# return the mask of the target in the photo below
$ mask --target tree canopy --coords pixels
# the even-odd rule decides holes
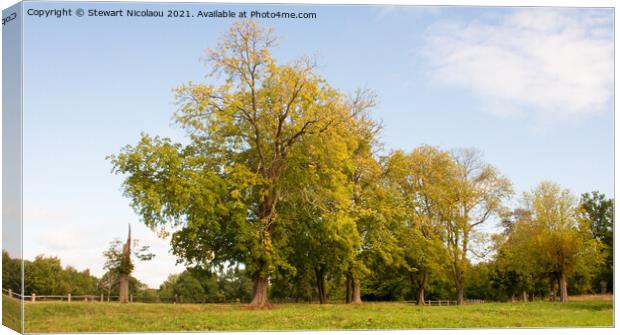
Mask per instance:
[[[465,300],[471,269],[481,269],[481,277],[494,283],[476,287],[475,292],[492,289],[497,294],[533,293],[541,280],[556,277],[564,301],[568,281],[580,274],[596,272],[588,267],[598,267],[602,242],[610,240],[610,209],[614,205],[596,194],[584,196],[581,204],[555,184],[545,182],[523,197],[523,208],[509,209],[507,203],[513,192],[511,181],[473,149],[446,150],[426,145],[407,152],[400,150],[386,151],[379,140],[382,127],[371,115],[377,101],[373,92],[359,89],[350,95],[332,86],[320,75],[313,60],[304,56],[286,63],[277,62],[272,53],[277,41],[273,31],[250,20],[235,22],[214,47],[207,50],[204,59],[207,69],[207,83],[186,82],[175,89],[178,108],[172,119],[187,134],[184,142],[144,133],[135,145],[127,145],[109,158],[115,173],[124,175],[123,190],[146,225],[162,235],[171,234],[172,251],[188,268],[207,269],[238,267],[252,280],[252,306],[267,307],[270,297],[297,301],[317,299],[324,304],[337,295],[349,303],[362,303],[362,297],[412,297],[424,304],[425,294],[454,296],[460,305]],[[208,300],[211,277],[194,273],[172,277],[163,287],[170,292],[196,292],[196,300]],[[478,257],[477,242],[490,242],[479,229],[493,220],[502,220],[505,231],[493,237],[495,256],[489,261],[473,265],[472,258]],[[385,278],[387,268],[393,276]]]

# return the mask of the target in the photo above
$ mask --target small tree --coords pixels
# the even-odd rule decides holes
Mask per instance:
[[[118,284],[118,275],[113,272],[109,271],[107,271],[100,279],[98,282],[98,288],[101,293],[105,294],[107,301],[109,301],[113,289],[116,284]]]
[[[111,242],[108,250],[103,253],[106,259],[104,267],[108,272],[117,276],[119,283],[119,303],[127,303],[129,294],[129,279],[134,267],[130,257],[132,255],[141,261],[146,261],[151,260],[154,256],[154,254],[148,252],[149,246],[138,247],[138,241],[134,239],[133,243],[136,250],[132,251],[131,228],[129,225],[128,237],[124,245],[120,239],[116,239]]]

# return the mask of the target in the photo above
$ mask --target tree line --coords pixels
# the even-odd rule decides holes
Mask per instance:
[[[133,276],[129,275],[127,279],[127,288],[121,288],[124,284],[120,274],[114,270],[108,270],[100,277],[92,275],[88,269],[80,271],[71,266],[63,267],[59,258],[40,255],[33,260],[24,260],[24,295],[29,296],[35,294],[40,297],[48,295],[65,296],[69,293],[73,296],[103,296],[104,301],[118,301],[122,302],[119,294],[126,290],[128,295],[135,301],[143,302],[214,303],[248,302],[251,297],[252,283],[242,268],[232,267],[218,271],[195,268],[188,269],[178,274],[173,274],[156,289],[150,288]],[[3,264],[2,268],[3,288],[21,295],[21,259],[11,258],[7,251],[3,251],[2,258]]]
[[[163,234],[171,234],[173,253],[186,265],[207,268],[224,264],[242,264],[253,281],[252,306],[268,306],[270,296],[298,300],[315,294],[322,304],[340,291],[347,303],[358,303],[377,288],[400,277],[407,278],[407,285],[421,304],[433,284],[446,279],[452,284],[447,289],[461,305],[473,270],[491,266],[498,286],[534,293],[543,281],[550,292],[558,292],[559,301],[567,301],[568,283],[580,275],[583,282],[610,270],[609,238],[612,203],[597,193],[585,196],[580,204],[570,192],[551,182],[543,182],[522,196],[519,208],[507,208],[507,201],[514,197],[511,182],[474,149],[448,151],[426,145],[407,152],[397,149],[386,154],[379,140],[382,126],[370,116],[377,100],[373,92],[364,89],[348,95],[330,85],[316,71],[316,64],[308,56],[280,65],[271,54],[276,42],[273,31],[248,20],[234,23],[204,58],[214,84],[186,83],[176,89],[178,108],[173,120],[189,135],[185,145],[166,138],[144,134],[136,145],[127,145],[119,153],[108,157],[115,173],[124,175],[124,193],[146,225]],[[503,221],[503,232],[493,237],[491,247],[480,228],[494,219]],[[493,264],[471,262],[479,253],[495,253]]]

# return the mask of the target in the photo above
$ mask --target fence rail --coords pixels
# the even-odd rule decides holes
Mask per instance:
[[[22,300],[26,302],[57,301],[74,302],[78,301],[83,302],[116,302],[119,300],[119,296],[115,295],[107,295],[103,294],[97,295],[74,295],[70,294],[64,295],[39,295],[35,294],[27,295],[22,295],[9,289],[3,289],[2,290],[3,295]],[[149,297],[129,295],[129,302],[154,303],[184,303],[182,297]]]
[[[3,288],[2,293],[10,297],[21,299],[25,302],[50,301],[63,301],[70,302],[74,301],[91,302],[114,302],[119,300],[119,296],[110,296],[102,294],[98,295],[73,295],[69,294],[65,295],[38,295],[34,294],[28,295],[23,295]],[[169,298],[155,297],[135,297],[130,294],[129,298],[129,302],[155,303],[183,303],[182,297],[173,297]],[[450,306],[457,305],[457,301],[451,300],[425,300],[425,306]],[[486,300],[474,299],[469,299],[464,301],[465,304],[479,304],[486,303]],[[409,303],[417,304],[416,300],[412,301]]]
[[[457,305],[457,301],[455,300],[425,300],[425,305],[430,306],[446,306]],[[477,299],[466,299],[463,304],[479,304],[486,303],[486,301],[485,300]],[[417,304],[417,300],[413,300],[415,301],[412,301],[413,304]]]

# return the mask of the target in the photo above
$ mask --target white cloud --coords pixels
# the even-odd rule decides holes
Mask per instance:
[[[70,216],[65,213],[60,211],[44,208],[30,208],[24,211],[23,216],[23,221],[60,221],[65,220]]]
[[[520,115],[526,113],[533,113],[542,120],[572,120],[586,118],[601,112],[601,108],[610,101],[613,93],[613,60],[612,11],[605,10],[529,8],[513,10],[507,15],[485,16],[469,22],[439,21],[429,27],[422,53],[426,56],[431,66],[432,79],[437,82],[451,85],[468,90],[479,99],[486,110],[498,114]]]

